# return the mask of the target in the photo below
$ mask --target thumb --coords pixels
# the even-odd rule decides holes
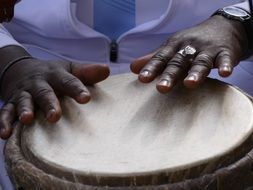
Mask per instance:
[[[110,75],[110,71],[108,66],[104,64],[92,64],[88,65],[84,64],[72,63],[71,66],[71,73],[85,84],[88,85],[92,85],[99,82],[104,80]]]

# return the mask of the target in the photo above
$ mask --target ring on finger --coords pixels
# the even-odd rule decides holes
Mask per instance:
[[[192,47],[194,46],[189,45],[184,48],[178,51],[177,54],[179,54],[185,58],[189,59],[193,59],[195,56],[197,52],[196,48]]]

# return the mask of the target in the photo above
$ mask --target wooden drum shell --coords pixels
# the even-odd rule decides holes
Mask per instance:
[[[199,165],[169,173],[163,172],[155,172],[150,175],[122,176],[115,177],[111,176],[99,177],[98,181],[95,176],[86,176],[76,173],[74,174],[62,171],[61,168],[53,167],[48,166],[44,163],[37,164],[36,157],[32,163],[31,160],[31,155],[24,155],[20,137],[24,127],[17,123],[12,136],[7,142],[5,150],[6,162],[8,171],[17,189],[21,187],[24,189],[52,189],[56,190],[69,189],[83,189],[87,190],[100,189],[134,189],[138,190],[145,189],[157,189],[180,190],[245,190],[250,187],[253,187],[253,136],[249,136],[244,142],[226,154],[213,159],[211,163],[202,163]],[[220,84],[220,82],[215,81],[215,82]]]
[[[34,190],[45,190],[43,189],[62,190],[68,189],[75,190],[117,190],[156,190],[246,190],[251,187],[253,187],[253,151],[252,147],[253,141],[251,137],[245,144],[246,147],[250,147],[251,149],[247,154],[238,159],[239,155],[231,159],[232,164],[225,166],[223,166],[212,174],[208,174],[195,178],[187,178],[183,181],[175,183],[157,185],[137,186],[119,187],[97,186],[85,185],[80,183],[62,179],[44,171],[26,160],[22,153],[20,146],[19,138],[22,125],[16,123],[14,133],[6,145],[5,151],[7,167],[12,180],[16,186],[17,189]]]

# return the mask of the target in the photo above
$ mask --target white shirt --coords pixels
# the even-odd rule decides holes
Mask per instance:
[[[170,1],[171,0],[155,0],[157,1],[151,0],[135,0],[136,7],[136,20],[135,22],[137,26],[143,24],[152,20],[158,19],[160,17],[165,13]],[[94,23],[93,17],[94,15],[93,0],[81,0],[83,1],[77,0],[72,0],[73,12],[74,10],[79,21],[87,25],[92,28]],[[149,13],[147,14],[144,13]]]
[[[113,73],[117,73],[129,71],[129,63],[135,58],[146,54],[158,48],[173,33],[180,30],[194,25],[206,19],[216,10],[221,7],[239,2],[241,0],[141,0],[137,0],[136,9],[136,27],[129,31],[120,39],[118,39],[119,49],[119,59],[117,63],[110,63],[109,58],[109,48],[110,40],[105,36],[97,32],[92,29],[93,23],[92,0],[45,0],[41,1],[35,0],[23,0],[17,5],[14,19],[12,23],[6,24],[6,28],[8,28],[9,32],[1,25],[0,30],[0,48],[10,45],[24,46],[33,56],[44,59],[69,59],[85,63],[98,62],[103,62],[109,65]],[[252,84],[248,84],[249,81],[253,81],[253,73],[250,73],[253,69],[248,68],[244,69],[245,66],[253,64],[246,62],[237,67],[232,77],[225,80],[240,87],[249,93],[253,94]],[[4,172],[1,175],[0,182],[5,184],[3,186],[5,190],[11,189]],[[212,77],[217,77],[217,71],[214,71]],[[0,171],[4,171],[4,165],[1,165]]]
[[[29,49],[32,48],[34,55],[40,57],[34,50],[43,50],[41,59],[45,57],[45,52],[63,58],[75,60],[81,62],[102,62],[110,64],[109,58],[110,40],[102,34],[97,32],[92,29],[92,7],[92,0],[82,1],[84,0],[62,0],[54,1],[46,0],[40,1],[39,7],[37,0],[26,0],[21,2],[17,5],[15,17],[11,24],[6,25],[10,32],[15,36],[16,40],[24,45]],[[194,25],[208,18],[216,9],[232,3],[238,2],[240,0],[214,0],[210,1],[194,0],[136,0],[136,22],[137,26],[124,34],[117,40],[119,47],[119,56],[118,63],[125,63],[129,64],[133,59],[151,52],[159,47],[172,34],[177,31]],[[17,44],[10,37],[6,37],[6,41],[0,41],[0,47],[10,44]],[[125,66],[118,64],[115,68],[119,72],[126,71]],[[81,11],[82,7],[87,11]],[[7,36],[5,31],[3,35]]]

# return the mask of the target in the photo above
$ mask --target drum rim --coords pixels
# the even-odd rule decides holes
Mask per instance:
[[[142,176],[148,176],[152,173],[154,175],[159,175],[162,173],[164,174],[172,172],[175,170],[180,171],[187,170],[190,168],[194,168],[202,165],[206,165],[209,161],[214,161],[218,160],[223,157],[225,157],[231,152],[239,146],[243,144],[253,133],[253,127],[252,127],[250,131],[241,139],[233,144],[231,144],[229,148],[226,148],[226,150],[214,156],[193,162],[183,165],[171,168],[165,168],[153,170],[149,170],[141,172],[132,172],[120,173],[98,172],[87,172],[79,170],[64,166],[48,160],[44,160],[44,158],[39,155],[34,155],[30,148],[26,147],[26,141],[24,147],[22,147],[23,151],[25,149],[28,154],[25,159],[32,160],[37,163],[42,162],[43,162],[41,168],[43,168],[47,167],[50,169],[55,169],[60,172],[65,173],[70,173],[74,172],[78,175],[83,176],[93,176],[97,175],[100,177],[104,177],[108,178],[113,177],[121,178],[133,176],[139,177]],[[250,105],[252,109],[252,115],[253,117],[253,102],[251,101],[251,97],[247,94],[243,92],[238,88],[224,82],[214,79],[208,79],[208,81],[212,83],[216,83],[219,85],[224,85],[224,84],[236,93],[239,93],[245,97],[249,103],[249,107]],[[250,123],[246,124],[249,126],[253,126],[253,118],[252,116]],[[130,74],[125,74],[126,77]],[[21,145],[23,145],[22,142]]]
[[[26,160],[21,151],[19,142],[18,137],[20,130],[21,124],[17,123],[16,122],[14,131],[12,136],[7,142],[4,148],[7,171],[12,181],[17,188],[22,187],[25,189],[32,189],[33,185],[37,185],[39,189],[45,189],[50,181],[55,190],[70,189],[68,188],[79,189],[96,190],[100,189],[113,190],[116,188],[120,190],[129,190],[133,189],[133,186],[116,186],[118,187],[110,186],[96,186],[87,184],[79,183],[74,183],[66,179],[55,176],[42,170]],[[207,187],[210,187],[210,190],[215,190],[220,188],[226,190],[231,190],[236,186],[241,187],[236,190],[243,190],[245,188],[241,182],[236,180],[242,178],[247,177],[246,185],[250,184],[250,187],[253,187],[253,182],[252,178],[253,170],[253,147],[251,147],[250,151],[243,157],[237,160],[233,163],[221,168],[210,174],[206,174],[195,178],[186,179],[180,182],[173,183],[169,183],[158,185],[134,186],[134,189],[141,190],[145,187],[150,187],[151,189],[158,190],[164,189],[177,190],[184,188],[186,190],[202,190]],[[42,184],[38,183],[39,178],[41,175]],[[21,176],[17,174],[23,174]],[[233,181],[230,179],[233,178]]]
[[[71,173],[73,172],[78,175],[83,176],[94,176],[98,175],[100,177],[111,178],[109,177],[115,178],[113,177],[122,178],[134,176],[137,177],[153,175],[159,175],[161,174],[173,172],[173,170],[179,171],[190,170],[200,166],[208,164],[209,161],[213,161],[215,162],[223,157],[225,157],[238,148],[253,134],[253,127],[249,134],[245,135],[245,138],[243,138],[239,141],[234,144],[238,146],[231,145],[231,147],[225,151],[212,157],[200,160],[186,164],[185,165],[171,168],[166,168],[154,170],[149,170],[142,172],[121,173],[91,172],[87,172],[60,165],[54,162],[51,162],[47,160],[37,159],[42,157],[40,157],[40,155],[36,157],[26,146],[25,148],[27,154],[29,151],[29,156],[24,156],[26,159],[35,163],[43,161],[41,168],[45,168],[44,164],[47,164],[49,168],[51,168],[55,169],[59,172],[66,173]],[[252,118],[251,125],[252,127],[253,125],[253,120]],[[23,126],[21,126],[21,131],[23,130]],[[23,148],[20,149],[23,150]]]
[[[149,176],[151,172],[152,172],[153,175],[157,174],[158,172],[158,174],[165,171],[168,172],[168,170],[164,169],[157,171],[151,171],[141,173],[140,176],[142,176],[142,175],[147,173]],[[249,101],[250,101],[252,106],[253,106],[253,105],[252,101],[249,100],[252,100],[252,98],[248,95],[243,92],[243,95],[246,95],[244,96],[248,97]],[[242,91],[239,89],[231,85],[227,85],[238,91],[242,93]],[[232,150],[228,150],[228,151],[222,154],[223,155],[228,155],[226,154]],[[113,177],[109,174],[108,176],[108,173],[104,176],[107,177]],[[246,141],[244,140],[250,137],[250,133],[248,137],[244,137],[246,138],[243,140],[241,141]],[[226,83],[219,81],[218,82],[222,84],[226,84]],[[209,162],[207,161],[211,159],[205,159],[205,162]],[[215,156],[218,158],[221,156],[219,155]],[[23,157],[22,160],[23,158],[26,162],[26,158]],[[125,177],[121,175],[119,176],[118,177]],[[196,167],[194,166],[190,167],[192,168]],[[113,175],[117,177],[118,176],[114,174]],[[95,174],[99,174],[100,175],[99,173],[95,173]],[[200,165],[199,161],[198,164],[199,165]],[[125,176],[128,177],[129,173],[128,175]],[[37,169],[37,166],[33,166],[36,167]],[[74,170],[72,169],[71,169],[72,171]],[[130,174],[133,175],[133,173]],[[235,149],[237,148],[232,148]],[[212,160],[214,159],[213,157]],[[252,123],[251,124],[252,126]],[[20,144],[20,141],[19,142]]]

